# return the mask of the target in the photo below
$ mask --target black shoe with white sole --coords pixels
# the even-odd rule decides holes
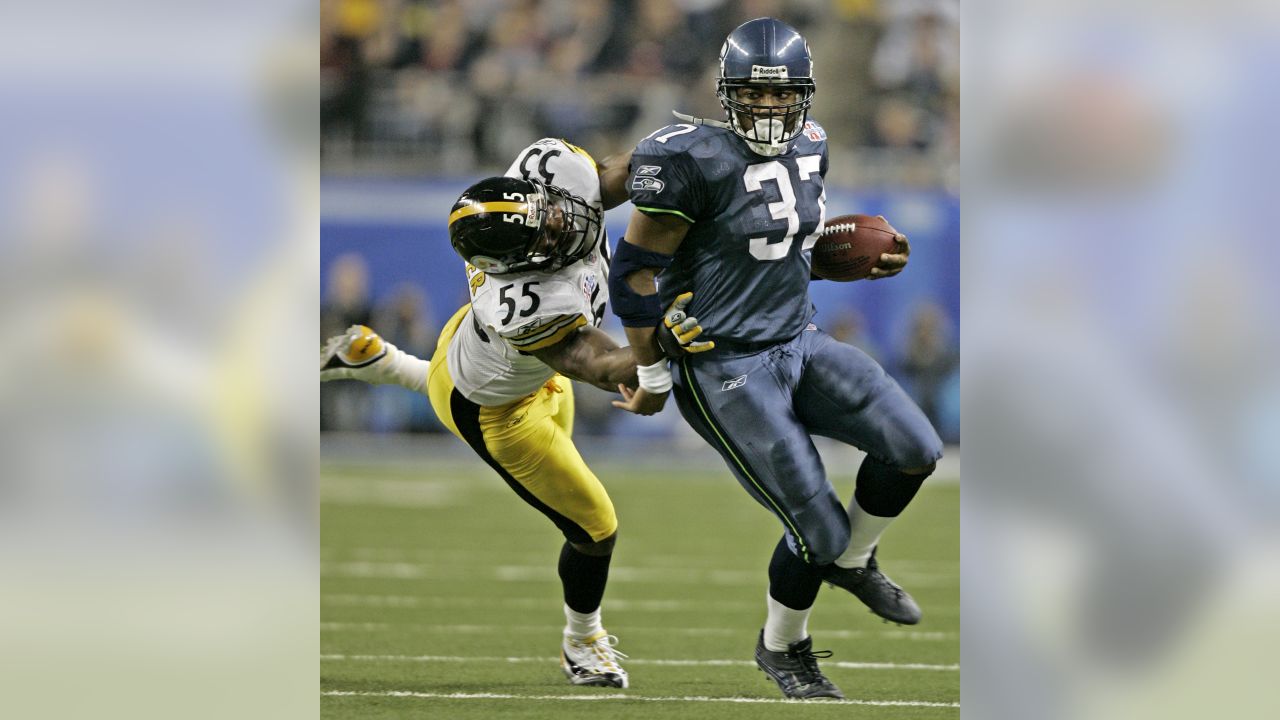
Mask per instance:
[[[786,697],[797,699],[828,698],[844,699],[844,695],[819,669],[817,659],[832,656],[830,651],[812,651],[812,637],[790,644],[785,652],[770,651],[764,646],[762,630],[754,653],[758,667],[775,681]]]

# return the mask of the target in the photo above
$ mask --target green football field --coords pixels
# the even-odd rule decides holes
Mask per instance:
[[[693,472],[653,457],[592,464],[610,492],[619,513],[620,533],[604,604],[605,626],[619,638],[632,683],[628,690],[573,687],[563,676],[556,661],[563,618],[556,563],[562,538],[545,518],[524,504],[482,462],[461,457],[388,464],[327,455],[322,466],[321,690],[323,715],[335,718],[753,718],[950,718],[959,716],[959,485],[954,477],[934,477],[881,543],[880,558],[886,572],[914,594],[924,610],[924,622],[911,628],[885,624],[845,592],[824,587],[809,625],[817,648],[835,652],[821,664],[849,701],[784,702],[776,686],[755,668],[751,655],[763,620],[767,561],[781,531],[776,521],[741,490],[726,470],[707,466]],[[852,468],[833,477],[843,497],[852,492]]]

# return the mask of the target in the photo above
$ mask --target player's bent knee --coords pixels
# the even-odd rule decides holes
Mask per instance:
[[[795,512],[795,523],[802,536],[801,542],[792,544],[793,551],[812,565],[823,566],[831,563],[844,552],[850,542],[850,528],[845,507],[833,493],[820,493]]]
[[[933,472],[936,467],[936,460],[935,462],[917,467],[913,467],[903,468],[900,470],[903,474],[917,476],[928,476]]]
[[[933,471],[938,460],[942,457],[944,448],[941,440],[930,427],[927,433],[919,432],[910,442],[905,443],[885,459],[889,464],[900,472],[910,475],[927,475]]]
[[[811,565],[820,567],[832,564],[847,548],[849,544],[849,537],[846,533],[843,542],[834,542],[830,543],[816,544],[810,548],[808,560]]]
[[[594,556],[607,556],[612,554],[616,541],[617,531],[602,540],[586,543],[570,542],[575,550],[585,555]]]

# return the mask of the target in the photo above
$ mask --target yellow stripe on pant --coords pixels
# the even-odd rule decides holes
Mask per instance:
[[[569,380],[557,374],[539,391],[502,406],[480,406],[466,399],[456,389],[448,368],[447,356],[450,340],[471,309],[469,305],[460,309],[444,328],[430,365],[428,391],[433,408],[444,424],[495,469],[521,498],[549,517],[570,541],[581,543],[599,541],[613,535],[617,528],[616,513],[605,489],[580,456],[571,439],[573,419],[573,391]]]

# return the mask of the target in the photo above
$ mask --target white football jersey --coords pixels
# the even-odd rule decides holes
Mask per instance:
[[[509,403],[536,391],[556,372],[529,353],[558,343],[588,323],[598,327],[602,322],[608,298],[607,284],[609,255],[607,236],[602,225],[594,249],[584,258],[557,271],[488,275],[466,264],[472,307],[453,337],[448,350],[449,371],[459,392],[474,403],[490,406]],[[598,172],[594,161],[586,152],[562,140],[547,138],[528,146],[507,171],[506,176],[535,179],[564,189],[603,212]]]

